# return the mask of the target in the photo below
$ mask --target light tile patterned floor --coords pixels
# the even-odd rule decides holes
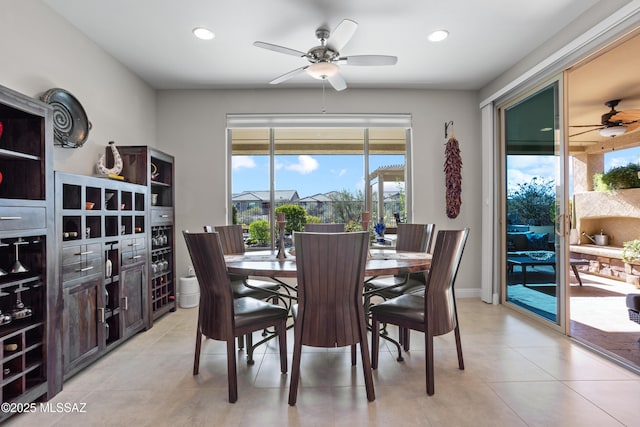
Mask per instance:
[[[310,348],[303,349],[302,374],[297,407],[287,405],[289,375],[279,374],[276,342],[259,348],[254,366],[244,364],[244,353],[238,353],[239,399],[234,405],[227,402],[225,345],[217,342],[206,341],[199,376],[192,376],[193,351],[197,309],[181,309],[164,317],[148,331],[140,334],[65,383],[64,389],[52,402],[86,403],[86,414],[26,414],[13,417],[7,424],[11,426],[166,426],[475,426],[637,426],[639,422],[640,377],[604,359],[548,328],[537,324],[505,307],[489,305],[473,298],[458,301],[466,370],[458,370],[452,334],[435,339],[436,394],[430,397],[425,394],[423,338],[421,334],[412,334],[412,349],[399,364],[390,348],[382,349],[379,368],[374,373],[376,402],[367,403],[360,366],[351,368],[348,348],[328,351]],[[290,330],[288,341],[290,362],[293,336]]]

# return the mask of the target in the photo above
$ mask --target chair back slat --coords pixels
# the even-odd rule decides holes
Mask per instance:
[[[331,233],[339,233],[345,231],[345,223],[308,223],[310,224],[305,224],[304,229],[305,232],[310,232]]]
[[[400,251],[423,252],[429,252],[430,250],[433,233],[435,226],[434,224],[412,224],[402,223],[397,225],[397,233],[396,250]]]
[[[243,236],[242,226],[238,224],[234,225],[215,226],[214,230],[219,233],[220,239],[224,253],[225,254],[243,254],[245,251]]]
[[[186,244],[196,275],[200,291],[199,318],[200,329],[205,336],[218,340],[225,340],[234,336],[233,323],[233,298],[230,280],[228,276],[219,234],[215,232],[191,233],[187,231],[182,231]]]
[[[305,345],[320,347],[342,347],[360,342],[359,328],[364,327],[364,310],[362,296],[365,266],[367,257],[369,236],[367,232],[339,233],[305,233],[295,233],[296,256],[298,287],[298,316],[295,327],[302,330],[301,343]]]
[[[454,287],[456,276],[469,232],[469,228],[462,230],[441,230],[437,234],[431,265],[427,278],[425,301],[425,312],[428,316],[425,320],[431,324],[434,336],[445,334],[453,330],[456,326],[456,312]]]

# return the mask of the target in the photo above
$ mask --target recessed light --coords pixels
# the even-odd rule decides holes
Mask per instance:
[[[438,30],[434,31],[428,35],[428,40],[432,42],[437,42],[445,40],[448,37],[449,33],[447,30]]]
[[[200,39],[205,40],[210,40],[214,38],[215,37],[214,33],[210,30],[206,28],[202,27],[197,27],[192,30],[192,31],[195,36]]]

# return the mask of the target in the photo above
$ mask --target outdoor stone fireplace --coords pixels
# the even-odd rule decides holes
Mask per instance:
[[[637,286],[640,279],[640,265],[626,265],[622,260],[622,249],[624,242],[640,238],[640,189],[634,188],[606,192],[594,191],[581,192],[574,195],[575,225],[579,239],[577,244],[570,245],[571,257],[590,260],[589,272],[627,281]],[[599,234],[601,231],[609,237],[609,246],[595,246],[589,239],[582,235],[583,231],[589,235]]]

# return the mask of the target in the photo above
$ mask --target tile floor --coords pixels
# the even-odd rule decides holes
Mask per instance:
[[[489,305],[474,299],[460,299],[459,310],[466,370],[458,371],[453,334],[435,338],[436,394],[430,397],[425,394],[423,341],[421,334],[412,335],[412,349],[399,364],[390,348],[383,348],[378,370],[374,371],[376,402],[367,403],[360,366],[351,368],[349,348],[332,350],[304,348],[302,362],[302,375],[297,407],[287,405],[289,375],[279,374],[276,342],[258,349],[255,366],[248,366],[244,361],[244,352],[239,355],[239,401],[234,404],[227,403],[225,344],[211,341],[205,342],[199,377],[191,375],[197,309],[181,309],[162,318],[148,331],[138,335],[65,383],[63,391],[53,399],[53,403],[86,403],[85,413],[38,413],[15,416],[6,423],[10,426],[166,426],[522,426],[640,426],[640,377],[600,357],[567,338],[505,307]],[[288,341],[290,363],[293,336],[290,330]]]

